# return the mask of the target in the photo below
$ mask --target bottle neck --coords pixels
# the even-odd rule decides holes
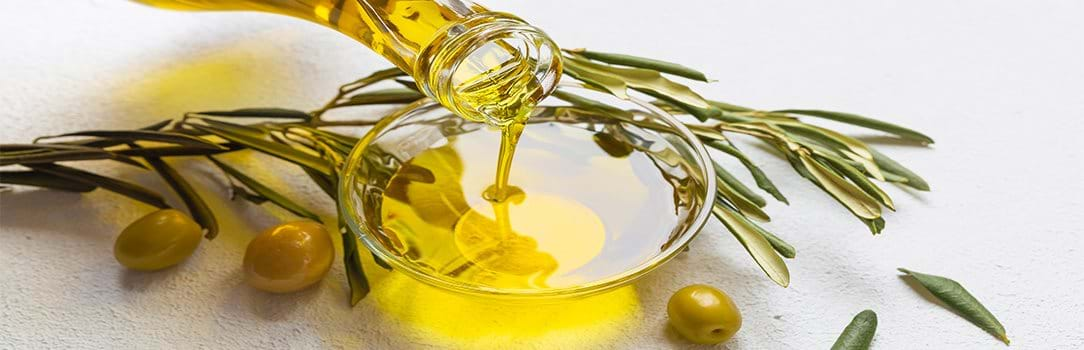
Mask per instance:
[[[458,115],[470,120],[500,126],[525,120],[535,105],[553,91],[560,79],[562,63],[558,46],[541,30],[510,14],[488,11],[470,15],[462,20],[444,27],[434,37],[418,54],[414,61],[412,74],[422,91]]]

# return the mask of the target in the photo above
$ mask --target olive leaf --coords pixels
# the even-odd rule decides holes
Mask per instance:
[[[846,327],[831,348],[833,350],[865,350],[869,348],[875,334],[878,322],[877,317],[875,312],[867,309],[858,313]]]
[[[872,154],[871,148],[858,140],[834,131],[802,123],[785,123],[779,125],[788,131],[795,132],[808,137],[817,142],[821,142],[834,149],[837,153],[846,157],[846,158],[858,163],[874,178],[883,181],[885,180],[879,168],[875,163]]]
[[[946,306],[975,325],[993,335],[1003,342],[1008,345],[1010,341],[1003,326],[989,310],[984,306],[970,293],[964,287],[954,280],[945,277],[921,273],[899,267],[899,271],[914,278],[923,287]]]
[[[758,187],[770,194],[777,200],[786,204],[790,204],[784,196],[762,170],[757,166],[742,152],[727,141],[709,141],[707,145],[730,155],[738,159],[753,177]]]
[[[880,234],[883,230],[885,226],[885,221],[883,218],[869,219],[861,219],[867,226],[874,235]]]
[[[399,89],[386,89],[360,93],[356,95],[350,96],[343,102],[335,105],[337,107],[386,104],[401,104],[413,102],[426,96],[415,90],[397,88]]]
[[[633,89],[658,99],[675,106],[695,117],[702,122],[711,119],[719,119],[721,113],[716,109],[709,106],[703,107],[688,103],[665,93],[653,89],[647,88],[633,87]]]
[[[213,213],[202,198],[188,182],[174,169],[165,162],[159,158],[153,157],[149,157],[144,159],[158,172],[160,176],[178,195],[186,205],[192,217],[204,230],[204,237],[210,240],[214,239],[217,235],[219,229],[217,221]]]
[[[145,165],[125,155],[97,148],[78,145],[35,143],[37,144],[13,145],[6,145],[0,146],[0,166],[15,164],[45,164],[66,161],[99,160],[109,159],[145,169]]]
[[[420,90],[416,82],[412,80],[406,79],[394,79],[394,82],[408,89],[420,92]]]
[[[725,203],[730,204],[743,215],[754,218],[763,222],[767,222],[771,219],[763,210],[750,200],[742,196],[732,188],[721,178],[719,178],[716,194],[718,199],[722,199]]]
[[[770,243],[761,233],[761,229],[732,209],[724,205],[716,203],[713,207],[712,213],[719,219],[747,250],[754,260],[771,279],[781,286],[788,287],[790,278],[789,271],[783,259],[779,256]]]
[[[928,136],[922,133],[902,126],[858,115],[849,113],[820,110],[796,109],[775,110],[770,113],[779,113],[796,114],[821,118],[859,126],[888,133],[907,139],[931,144],[935,141]]]
[[[140,128],[140,130],[159,131],[167,126],[169,126],[173,121],[173,119],[167,119],[160,121],[150,125]]]
[[[212,127],[208,125],[192,124],[185,124],[206,131],[233,142],[235,142],[272,156],[312,169],[322,174],[331,174],[331,169],[328,163],[322,159],[300,151],[289,146],[259,138],[254,137],[250,135],[227,130],[219,127]]]
[[[717,176],[727,186],[738,194],[757,206],[762,208],[766,205],[766,201],[742,183],[718,163],[713,161],[711,161]]]
[[[906,182],[903,182],[904,185],[923,191],[929,191],[930,188],[927,182],[921,177],[892,159],[876,150],[871,148],[870,150],[873,156],[874,162],[886,173],[895,174],[906,179]]]
[[[337,192],[336,183],[332,177],[326,174],[322,174],[308,168],[302,167],[302,169],[314,182],[326,194],[333,200],[337,200]]]
[[[225,117],[246,118],[291,119],[298,119],[308,121],[312,119],[311,115],[305,112],[297,110],[280,108],[245,108],[236,110],[224,111],[207,111],[193,113],[201,115]]]
[[[567,102],[575,106],[591,110],[596,110],[602,112],[607,115],[621,117],[624,119],[631,119],[633,116],[631,112],[591,99],[575,94],[558,89],[551,93],[551,96]]]
[[[208,159],[230,176],[236,179],[246,187],[254,192],[258,195],[270,201],[278,206],[299,216],[311,219],[318,222],[322,222],[321,218],[307,209],[275,191],[233,167],[226,164],[213,157],[208,156]]]
[[[890,197],[881,189],[866,178],[865,174],[848,164],[829,157],[820,157],[815,155],[814,157],[824,165],[836,170],[865,192],[867,194],[880,202],[884,206],[895,211],[894,203]]]
[[[785,258],[792,259],[796,257],[796,249],[791,245],[779,237],[764,229],[758,226],[757,227],[758,231],[771,245],[775,251]]]
[[[604,65],[573,57],[567,57],[565,66],[578,80],[580,76],[585,76],[594,85],[598,85],[618,97],[627,98],[627,89],[632,88],[642,91],[650,91],[689,106],[706,109],[712,108],[701,96],[686,86],[672,81],[662,76],[659,72],[655,71],[637,68],[624,68]]]
[[[593,60],[611,64],[631,67],[648,69],[705,82],[709,81],[705,74],[689,67],[674,63],[648,58],[622,54],[599,52],[580,48],[565,51]]]
[[[339,230],[342,238],[343,254],[343,260],[348,283],[351,291],[350,304],[352,307],[362,300],[370,291],[369,283],[365,275],[360,257],[357,238],[353,235],[342,221],[340,215],[339,226]]]
[[[222,149],[219,145],[201,138],[178,133],[147,130],[93,130],[89,131],[83,131],[58,135],[38,137],[35,141],[54,138],[78,136],[97,137],[126,142],[139,141],[151,141],[160,142],[192,147],[199,147],[211,149]]]
[[[374,72],[367,76],[350,83],[344,85],[340,88],[340,92],[351,92],[385,80],[407,75],[402,70],[396,67],[392,67]]]
[[[714,100],[708,100],[708,103],[714,107],[725,111],[736,112],[752,112],[756,110],[749,108],[728,103]]]
[[[158,194],[143,187],[124,181],[110,178],[89,172],[65,166],[53,164],[30,164],[26,166],[34,170],[69,180],[73,182],[78,182],[99,187],[106,190],[140,201],[159,208],[169,208],[162,197]]]
[[[743,216],[750,217],[762,222],[767,222],[771,220],[767,213],[748,200],[740,196],[720,180],[720,181],[717,187],[716,198],[721,199],[739,211]]]
[[[70,192],[89,192],[97,188],[97,186],[83,182],[70,180],[66,178],[39,171],[0,171],[0,183],[31,186],[46,188]]]
[[[151,147],[146,147],[134,148],[112,151],[114,153],[120,155],[134,157],[163,157],[186,156],[199,156],[220,154],[244,149],[238,145],[230,143],[223,145],[224,149],[210,149],[197,147],[181,146]]]
[[[823,189],[858,217],[864,219],[875,219],[880,218],[881,214],[880,204],[874,199],[858,188],[854,185],[835,174],[812,158],[807,152],[798,152],[798,158],[801,164]]]
[[[187,122],[188,118],[199,120],[212,127],[221,129],[230,132],[247,135],[258,138],[262,138],[268,134],[268,129],[253,125],[237,124],[214,119],[210,118],[196,117],[190,115],[186,116],[185,125],[194,125]],[[211,133],[207,133],[208,135],[212,135]]]

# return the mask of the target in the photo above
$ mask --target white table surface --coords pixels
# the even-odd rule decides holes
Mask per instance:
[[[628,288],[580,302],[556,306],[502,306],[450,296],[365,262],[375,289],[359,306],[349,308],[340,263],[318,288],[291,295],[270,295],[245,288],[238,274],[243,247],[253,234],[291,216],[283,212],[225,200],[219,176],[202,163],[181,162],[222,220],[222,234],[178,268],[150,274],[125,271],[111,257],[112,240],[124,226],[151,208],[102,191],[81,195],[26,189],[0,195],[0,348],[435,348],[454,347],[551,348],[688,348],[666,327],[665,302],[672,291],[691,283],[709,283],[730,292],[744,315],[744,326],[726,349],[826,349],[856,312],[870,307],[881,319],[874,348],[1001,349],[996,339],[914,292],[895,272],[897,266],[953,277],[965,285],[1003,322],[1017,349],[1064,349],[1084,347],[1079,325],[1084,311],[1082,264],[1084,117],[1084,3],[1073,1],[680,1],[491,1],[490,6],[519,14],[549,31],[564,47],[586,47],[668,59],[701,68],[720,82],[695,86],[712,98],[764,108],[800,107],[845,110],[888,119],[929,133],[939,142],[926,150],[887,142],[880,148],[928,178],[934,192],[918,193],[889,187],[901,211],[888,214],[886,233],[877,237],[778,158],[753,149],[758,161],[791,199],[792,205],[769,204],[770,228],[798,248],[789,289],[778,288],[765,277],[734,238],[713,222],[685,255]],[[0,136],[4,143],[30,141],[33,136],[86,129],[132,128],[188,111],[274,105],[305,109],[317,107],[337,85],[387,65],[379,57],[341,35],[301,21],[252,13],[195,14],[160,11],[118,0],[0,1]],[[230,156],[259,176],[330,217],[333,206],[300,172],[257,156]],[[112,166],[95,167],[105,173],[123,172],[156,189],[165,189],[152,175]],[[847,129],[883,142],[876,133]]]

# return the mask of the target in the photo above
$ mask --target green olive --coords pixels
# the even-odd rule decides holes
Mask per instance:
[[[175,209],[163,209],[148,214],[133,222],[122,231],[115,241],[114,250],[115,259],[122,265],[135,270],[148,271],[160,270],[180,263],[189,257],[199,245],[201,240],[202,228],[187,215]]]
[[[729,296],[717,289],[710,286],[697,284],[684,287],[673,294],[669,301],[667,310],[671,325],[684,337],[690,341],[701,344],[716,344],[728,340],[740,329],[742,321],[740,312]]]
[[[319,282],[328,272],[334,258],[334,247],[329,234],[322,224],[307,220],[280,224],[271,228],[257,236],[248,244],[243,261],[243,267],[246,283],[255,288],[274,293],[286,293],[300,290]]]

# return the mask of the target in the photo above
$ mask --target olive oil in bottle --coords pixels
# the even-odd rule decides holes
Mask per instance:
[[[423,92],[463,118],[502,127],[520,120],[555,88],[561,74],[561,61],[558,47],[544,32],[509,14],[491,11],[470,1],[454,0],[135,0],[156,7],[181,10],[256,11],[286,15],[307,20],[336,30],[362,43],[414,77]]]

